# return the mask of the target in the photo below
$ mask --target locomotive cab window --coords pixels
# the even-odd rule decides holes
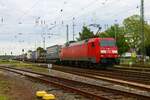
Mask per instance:
[[[100,42],[100,46],[116,46],[116,44],[115,40],[101,40]]]

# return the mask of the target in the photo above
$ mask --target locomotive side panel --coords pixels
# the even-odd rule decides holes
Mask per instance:
[[[76,61],[84,61],[88,60],[87,57],[88,53],[87,55],[88,51],[87,53],[88,50],[86,49],[88,49],[86,44],[80,44],[78,45],[71,45],[67,47],[62,48],[61,53],[61,60],[65,60]]]
[[[79,61],[83,61],[95,63],[99,63],[100,54],[98,53],[100,52],[99,47],[99,38],[93,38],[91,39],[87,40],[89,41],[83,41],[75,43],[73,43],[68,46],[63,47],[61,51],[61,60],[65,60],[68,61],[66,60]]]
[[[90,61],[90,62],[95,63],[99,63],[99,46],[98,45],[99,39],[91,39],[90,41],[89,39],[88,46],[88,57]]]
[[[78,61],[87,61],[88,59],[87,60],[88,51],[88,47],[86,41],[80,41],[78,42],[69,44],[69,46],[66,46],[62,48],[61,52],[60,56],[61,54],[61,60],[65,60]]]

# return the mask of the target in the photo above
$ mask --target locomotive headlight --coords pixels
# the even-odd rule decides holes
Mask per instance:
[[[113,53],[117,54],[119,52],[116,50],[112,50],[112,54]]]
[[[102,50],[99,52],[103,53],[106,53],[106,50]]]

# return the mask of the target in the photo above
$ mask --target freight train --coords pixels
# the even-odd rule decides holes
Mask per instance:
[[[47,47],[46,51],[45,58],[43,58],[43,62],[52,63],[68,64],[77,65],[99,65],[103,64],[108,65],[118,64],[119,62],[119,58],[118,49],[116,45],[116,42],[114,38],[90,38],[85,40],[71,43],[67,43],[63,45],[56,45],[48,47]],[[36,60],[35,58],[34,61],[38,60],[38,56]]]

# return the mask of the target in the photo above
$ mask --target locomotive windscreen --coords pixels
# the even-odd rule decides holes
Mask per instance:
[[[101,40],[100,42],[100,46],[116,46],[116,44],[115,40]]]

